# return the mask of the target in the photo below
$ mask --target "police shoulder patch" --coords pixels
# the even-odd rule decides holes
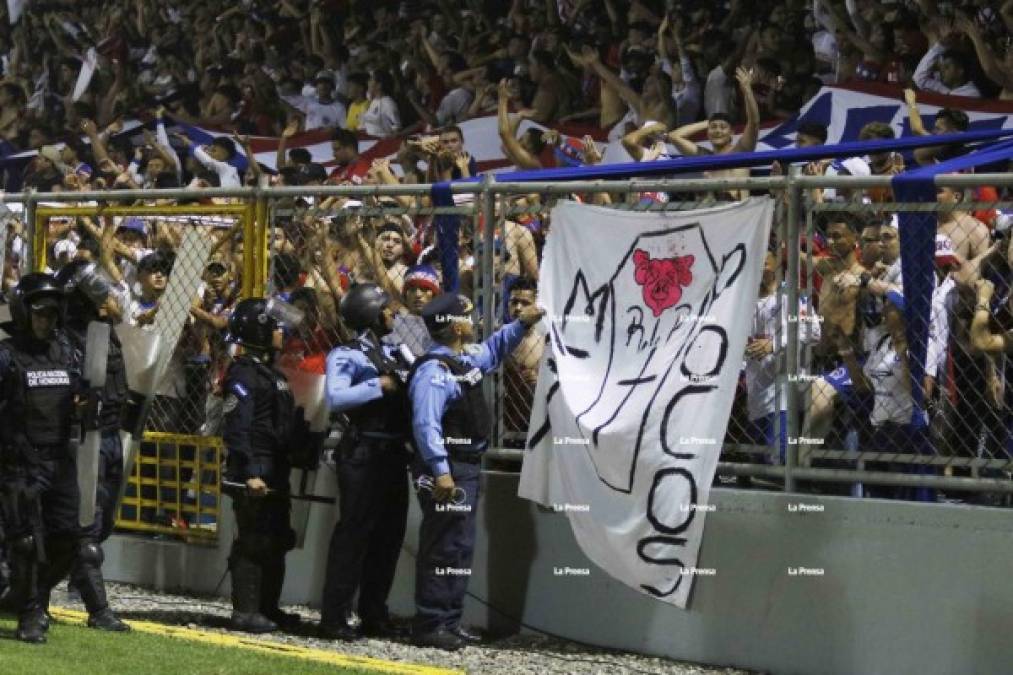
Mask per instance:
[[[243,384],[239,382],[233,382],[230,387],[230,389],[234,394],[240,398],[245,398],[249,396],[249,392]]]

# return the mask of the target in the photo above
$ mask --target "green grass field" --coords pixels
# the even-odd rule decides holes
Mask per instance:
[[[14,640],[15,621],[8,615],[0,616],[0,671],[5,675],[89,675],[93,673],[104,675],[134,674],[139,675],[274,675],[278,673],[294,673],[310,675],[325,674],[366,673],[371,671],[351,669],[289,657],[272,655],[239,649],[210,645],[135,631],[125,634],[111,634],[78,626],[56,623],[50,630],[48,643],[41,645],[30,645]]]

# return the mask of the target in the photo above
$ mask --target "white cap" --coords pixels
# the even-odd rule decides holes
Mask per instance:
[[[843,175],[860,176],[871,176],[871,169],[868,163],[864,159],[857,157],[842,159],[835,159],[827,169],[826,175],[831,176]]]
[[[78,248],[74,242],[68,239],[62,239],[54,245],[54,255],[57,259],[64,255],[72,259],[76,255]]]

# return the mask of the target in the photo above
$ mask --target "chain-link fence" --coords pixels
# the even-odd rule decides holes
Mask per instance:
[[[999,200],[1000,192],[993,185],[938,188],[936,204],[898,204],[887,189],[859,195],[879,199],[867,204],[845,199],[827,200],[823,190],[806,191],[805,240],[812,243],[805,255],[803,287],[823,330],[799,376],[804,396],[799,450],[799,466],[946,478],[992,479],[1008,484],[1011,474],[1010,404],[1013,392],[1007,385],[1007,359],[1001,335],[1009,326],[1010,250],[1008,211],[1013,203]],[[967,492],[958,481],[935,481],[943,491],[932,490],[930,483],[899,485],[858,480],[827,485],[822,489],[837,493],[928,501],[947,500],[1009,505],[1008,495]],[[902,233],[916,231],[934,239],[933,257],[922,266],[902,259]],[[930,308],[917,325],[907,308],[920,297]]]
[[[340,312],[340,300],[351,286],[358,283],[376,283],[392,298],[395,314],[393,339],[408,345],[416,357],[429,347],[428,335],[419,315],[422,306],[445,288],[447,255],[453,253],[458,292],[478,298],[470,224],[476,215],[474,197],[464,196],[453,206],[434,206],[427,195],[411,194],[380,196],[366,193],[326,198],[309,196],[270,201],[268,224],[269,267],[266,282],[266,295],[280,297],[303,311],[305,318],[297,329],[287,329],[279,360],[282,365],[324,373],[324,357],[332,348],[355,338],[357,332],[343,323]],[[447,236],[438,237],[436,231],[447,228],[447,220],[454,229],[457,246],[449,246]]]
[[[228,317],[234,304],[252,287],[246,245],[256,238],[249,207],[241,204],[209,205],[150,204],[141,206],[41,204],[32,213],[34,268],[56,273],[73,259],[93,261],[113,285],[112,300],[102,309],[117,325],[117,334],[128,354],[144,348],[156,334],[162,343],[161,360],[153,392],[147,417],[147,435],[125,466],[128,482],[118,524],[123,529],[197,536],[215,531],[219,506],[219,479],[222,382],[230,358],[225,339]]]
[[[775,220],[719,468],[719,482],[781,489],[926,500],[969,500],[1000,505],[1013,488],[1009,450],[1013,385],[1007,385],[1004,331],[1013,328],[1007,194],[1011,178],[992,176],[943,177],[936,204],[894,204],[887,179],[808,177],[718,180],[666,180],[522,184],[484,183],[458,186],[436,197],[423,185],[218,191],[246,199],[212,213],[196,213],[201,207],[170,207],[161,214],[112,209],[50,212],[37,203],[26,207],[44,217],[34,232],[8,225],[4,282],[10,287],[31,249],[37,265],[89,253],[88,237],[70,248],[70,230],[98,240],[100,260],[113,227],[121,272],[141,267],[141,256],[119,250],[132,244],[130,231],[144,232],[147,248],[175,252],[187,227],[201,231],[211,250],[174,353],[175,364],[148,428],[153,432],[215,437],[220,431],[219,383],[229,359],[222,340],[228,309],[237,298],[253,294],[279,295],[304,311],[307,321],[286,335],[280,365],[322,373],[327,352],[355,336],[340,320],[340,299],[353,283],[377,282],[396,300],[395,338],[419,355],[430,345],[418,311],[433,294],[450,289],[474,298],[479,338],[488,335],[527,305],[537,303],[542,248],[551,228],[552,206],[564,198],[621,210],[688,210],[751,194],[775,198]],[[516,469],[522,459],[537,372],[545,346],[544,336],[533,332],[485,384],[495,411],[492,460]],[[931,271],[903,268],[901,236],[918,231],[936,241]],[[924,327],[906,325],[910,302],[925,302],[931,309]],[[126,321],[149,322],[148,306],[126,303]],[[191,469],[179,465],[165,481],[187,483]],[[172,509],[155,507],[153,519],[182,517]],[[158,497],[170,506],[178,500],[173,488]],[[924,375],[911,377],[924,359]]]

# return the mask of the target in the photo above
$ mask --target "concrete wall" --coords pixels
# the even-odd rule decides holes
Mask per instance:
[[[698,567],[715,569],[716,575],[697,578],[688,612],[678,610],[625,587],[594,568],[577,547],[565,515],[550,513],[516,497],[516,475],[487,474],[479,516],[479,539],[470,590],[478,599],[468,598],[465,621],[504,633],[518,628],[518,619],[531,627],[583,642],[694,661],[787,673],[938,674],[1004,673],[1013,671],[1013,643],[1006,632],[1013,623],[1013,518],[1008,511],[946,505],[930,506],[869,500],[786,496],[775,493],[715,490]],[[107,577],[170,589],[213,591],[226,567],[227,544],[216,549],[119,535],[107,543]],[[334,510],[313,505],[307,539],[317,546],[290,554],[285,600],[317,604]],[[411,615],[414,554],[419,513],[413,501],[407,541],[390,605],[397,614]],[[557,575],[553,568],[590,568],[589,576]],[[823,569],[822,576],[792,575],[789,568]],[[321,474],[317,490],[333,490],[333,475]],[[800,503],[822,506],[822,512],[795,512],[790,509]],[[221,542],[232,540],[231,523],[222,527]]]

